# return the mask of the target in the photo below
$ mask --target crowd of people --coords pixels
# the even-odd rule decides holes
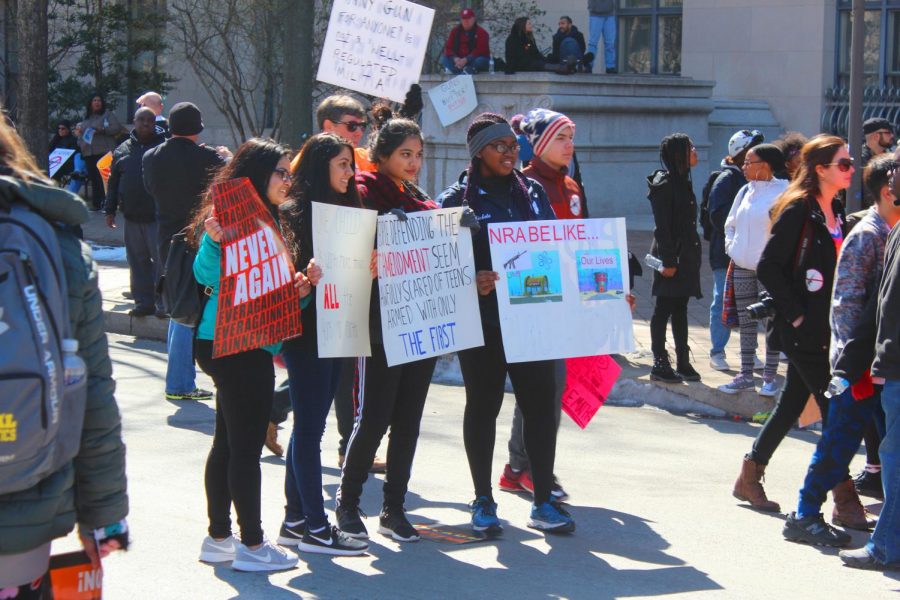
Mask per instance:
[[[502,71],[506,73],[547,71],[560,74],[585,73],[594,72],[594,62],[597,55],[599,42],[603,37],[604,74],[618,74],[616,42],[617,33],[616,0],[588,0],[589,24],[589,36],[588,41],[569,16],[561,16],[551,42],[542,48],[534,33],[532,20],[526,15],[515,19],[505,40],[503,57],[493,58],[490,45],[490,34],[478,24],[475,11],[469,7],[460,12],[460,22],[449,33],[439,60],[440,65],[446,74],[454,74]]]
[[[821,416],[823,430],[799,493],[797,508],[788,515],[782,533],[787,540],[815,545],[845,547],[852,538],[838,527],[866,531],[876,527],[867,546],[839,553],[847,566],[871,569],[900,568],[897,448],[898,436],[893,303],[896,255],[892,253],[900,238],[892,229],[900,219],[898,156],[893,154],[893,124],[882,118],[871,118],[864,123],[863,174],[864,210],[847,216],[844,208],[856,167],[844,139],[822,134],[808,140],[793,132],[769,145],[759,131],[740,130],[729,139],[728,154],[705,184],[699,217],[708,241],[714,285],[710,314],[711,369],[730,371],[724,351],[732,327],[740,330],[740,368],[733,380],[717,388],[727,395],[756,390],[760,395],[778,398],[743,461],[732,495],[761,511],[780,512],[780,504],[768,498],[762,483],[769,461],[812,398]],[[692,141],[682,133],[664,137],[659,152],[663,167],[647,178],[655,225],[652,255],[658,263],[652,287],[655,304],[650,325],[654,360],[650,379],[670,384],[701,379],[688,361],[686,309],[690,296],[700,298],[701,248],[691,170],[698,163]],[[849,464],[865,438],[867,465],[854,481],[849,474]],[[877,524],[861,503],[860,493],[885,500]],[[756,357],[758,324],[767,327],[765,362]],[[666,348],[666,328],[671,318],[676,357],[674,370]],[[784,388],[779,389],[775,379],[781,355],[788,362]],[[829,525],[820,511],[830,489],[835,502]],[[761,369],[764,379],[757,390],[753,373]]]
[[[41,173],[11,126],[0,122],[0,211],[21,204],[53,223],[65,264],[72,332],[88,367],[88,397],[81,455],[35,486],[0,495],[0,529],[0,592],[11,598],[41,598],[45,592],[50,541],[77,525],[92,561],[129,544],[124,453],[94,271],[77,233],[91,206],[105,210],[109,227],[122,212],[135,317],[167,316],[156,287],[174,239],[181,235],[194,254],[192,273],[206,296],[194,326],[168,320],[165,396],[172,400],[215,400],[215,430],[204,473],[209,531],[200,544],[199,560],[244,571],[275,571],[295,567],[300,557],[285,550],[355,557],[369,551],[369,531],[359,504],[369,472],[385,472],[377,532],[401,543],[421,538],[406,516],[405,504],[435,357],[389,367],[382,338],[376,248],[370,265],[372,354],[364,358],[319,356],[315,299],[322,276],[312,236],[312,202],[372,210],[403,220],[410,213],[458,206],[466,213],[460,225],[471,228],[483,345],[458,352],[466,399],[462,438],[472,479],[471,530],[495,537],[504,531],[491,482],[497,421],[508,376],[516,403],[505,466],[495,487],[533,497],[528,526],[546,533],[574,533],[575,519],[564,504],[568,496],[553,470],[566,369],[561,359],[510,364],[505,358],[487,224],[588,217],[585,190],[576,176],[575,122],[563,113],[538,108],[513,118],[485,112],[470,120],[465,140],[470,162],[450,187],[432,195],[417,183],[426,144],[415,115],[422,106],[364,105],[354,97],[336,94],[321,102],[316,113],[318,130],[297,152],[271,139],[252,138],[233,152],[197,143],[205,125],[197,105],[178,102],[164,118],[162,97],[152,91],[140,96],[129,133],[97,94],[90,99],[83,123],[61,122],[50,148],[79,149],[91,190],[88,204]],[[652,379],[669,384],[700,380],[688,343],[687,308],[691,297],[700,298],[703,255],[699,226],[707,237],[714,285],[710,310],[711,369],[730,370],[724,350],[732,327],[740,330],[740,370],[720,391],[733,395],[755,390],[754,371],[763,371],[759,394],[777,400],[742,464],[732,495],[760,511],[780,511],[762,487],[768,463],[812,396],[824,427],[782,536],[789,541],[844,547],[851,537],[836,527],[875,531],[864,548],[841,551],[840,558],[852,568],[900,568],[899,352],[896,341],[897,267],[900,181],[890,121],[872,118],[864,124],[864,210],[847,216],[844,208],[855,167],[845,140],[826,134],[807,139],[793,132],[770,144],[759,131],[740,130],[730,138],[727,155],[709,177],[699,204],[692,183],[699,156],[689,135],[665,135],[659,146],[660,167],[646,178],[655,226],[649,258],[653,258]],[[246,177],[279,228],[294,264],[304,335],[234,354],[214,357],[223,230],[215,212],[213,190],[217,184]],[[517,19],[507,44],[508,65],[528,69],[589,68],[595,28],[606,28],[602,2],[591,2],[591,45],[565,17],[550,58],[537,53],[528,18]],[[263,532],[260,456],[264,445],[285,457],[285,512],[274,540]],[[481,70],[487,36],[466,8],[441,63],[449,70]],[[337,416],[341,478],[331,518],[322,489],[321,443],[332,403]],[[868,464],[854,481],[848,467],[864,438]],[[860,493],[884,499],[877,524],[861,503]],[[106,194],[96,162],[107,151],[113,153]],[[277,444],[277,428],[294,413],[287,452]],[[758,323],[767,324],[766,361],[756,359]],[[213,379],[215,393],[197,388],[195,364]],[[835,498],[830,525],[820,512],[829,489]],[[781,354],[788,364],[783,390],[775,382]],[[275,363],[285,365],[289,379],[276,389]],[[665,343],[670,320],[675,351],[674,366]],[[386,462],[375,453],[389,430]]]

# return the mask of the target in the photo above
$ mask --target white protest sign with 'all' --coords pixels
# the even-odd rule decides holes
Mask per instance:
[[[383,97],[402,103],[411,84],[419,82],[435,11],[429,8],[404,0],[334,0],[317,74],[317,80],[378,97]]]
[[[592,356],[634,351],[631,311],[626,299],[629,288],[625,218],[494,223],[488,224],[492,267],[500,276],[496,289],[505,354],[509,363]]]
[[[394,366],[484,345],[475,278],[474,256],[470,230],[459,225],[462,208],[449,208],[408,214],[408,220],[402,221],[393,215],[379,216],[377,234],[379,286],[383,340],[388,366]]]
[[[319,357],[347,357],[370,356],[369,315],[372,281],[369,267],[375,238],[377,211],[312,202],[313,245],[316,262],[322,269],[322,278],[316,287],[316,321]]]
[[[443,127],[446,127],[470,114],[477,106],[477,97],[473,77],[467,73],[453,78],[429,90],[428,94]]]

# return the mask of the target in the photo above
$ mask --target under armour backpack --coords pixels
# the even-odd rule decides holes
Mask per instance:
[[[79,450],[86,400],[86,377],[71,385],[66,386],[62,339],[71,337],[65,271],[54,226],[20,202],[13,202],[9,211],[0,210],[0,495],[30,488],[69,462]]]

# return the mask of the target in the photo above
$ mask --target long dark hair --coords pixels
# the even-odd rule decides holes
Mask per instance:
[[[214,204],[212,191],[215,185],[232,179],[244,177],[248,178],[256,191],[273,216],[277,216],[277,211],[267,200],[268,183],[279,161],[283,158],[290,157],[290,149],[270,139],[252,138],[239,147],[232,160],[220,168],[205,192],[201,204],[195,213],[192,223],[193,239],[198,241],[204,229],[204,221],[211,213]]]
[[[311,202],[320,202],[358,208],[362,207],[357,187],[353,178],[348,183],[348,190],[341,195],[331,188],[330,173],[330,162],[345,149],[350,150],[351,164],[355,170],[354,148],[351,144],[339,136],[329,133],[320,133],[309,138],[293,161],[291,167],[293,179],[290,192],[290,199],[279,207],[279,211],[282,216],[282,233],[296,263],[299,259],[301,251],[312,252],[312,225]],[[304,269],[306,265],[296,265]]]
[[[534,44],[535,40],[533,32],[526,32],[526,23],[530,20],[529,17],[520,17],[515,20],[511,29],[510,35],[521,42],[526,43]]]
[[[801,162],[799,167],[787,189],[777,200],[770,211],[771,220],[773,224],[787,208],[796,203],[808,200],[814,200],[821,192],[819,178],[815,167],[829,164],[840,149],[846,145],[846,141],[837,136],[821,134],[814,137],[803,146],[800,154]]]
[[[670,177],[690,181],[691,166],[690,165],[690,156],[692,143],[688,135],[683,133],[674,133],[663,138],[660,144],[660,160],[665,170],[669,173]]]
[[[107,103],[104,95],[99,92],[95,92],[88,97],[86,104],[86,110],[85,117],[86,119],[90,118],[93,114],[104,114],[107,110]],[[101,101],[101,109],[99,113],[93,113],[92,107],[93,99],[99,97]]]
[[[478,191],[481,184],[481,159],[473,157],[468,168],[467,181],[463,199],[466,204],[471,206],[477,203]],[[511,198],[523,214],[529,214],[530,210],[529,203],[529,195],[524,176],[514,169],[511,179]],[[478,132],[498,123],[509,123],[504,117],[498,114],[485,112],[475,117],[467,131],[467,142],[471,140]]]

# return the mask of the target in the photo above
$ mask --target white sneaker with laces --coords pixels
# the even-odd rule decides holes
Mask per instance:
[[[718,371],[729,371],[730,367],[727,362],[724,354],[711,355],[709,363],[711,368]]]
[[[769,397],[773,397],[777,395],[780,390],[779,386],[774,379],[770,381],[765,381],[761,387],[758,393],[761,396]]]
[[[218,541],[208,535],[203,541],[199,558],[201,562],[214,563],[234,561],[238,543],[234,536],[230,536],[224,540]]]
[[[232,565],[233,569],[239,571],[257,572],[268,571],[277,571],[289,569],[295,567],[299,560],[298,556],[290,556],[281,548],[268,540],[264,540],[262,545],[255,550],[251,550],[243,544],[239,544]]]

